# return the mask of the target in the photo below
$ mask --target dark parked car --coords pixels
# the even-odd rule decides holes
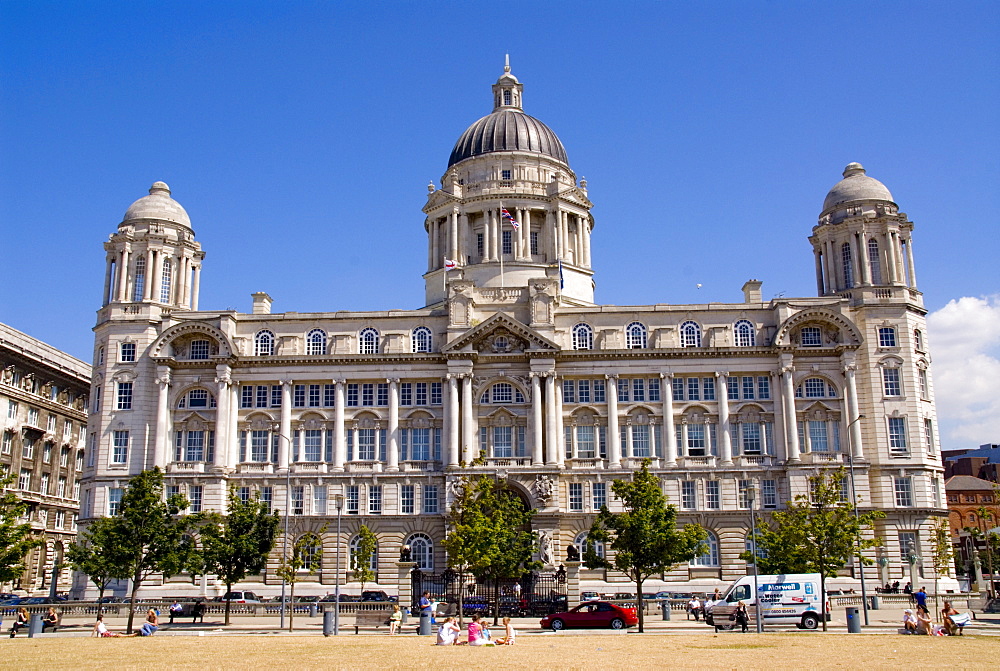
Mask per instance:
[[[623,629],[639,624],[636,609],[632,607],[624,607],[603,601],[589,601],[581,604],[569,611],[551,614],[546,616],[539,621],[542,628],[557,631],[567,628],[602,628]]]
[[[363,602],[396,602],[399,597],[389,596],[386,592],[379,590],[368,590],[362,592],[360,600]]]

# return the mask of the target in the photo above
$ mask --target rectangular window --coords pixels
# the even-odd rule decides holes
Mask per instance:
[[[738,507],[741,509],[749,509],[751,506],[751,480],[738,480]]]
[[[821,329],[818,327],[803,327],[800,332],[800,339],[802,347],[818,347],[822,346],[822,338]]]
[[[249,486],[240,486],[237,491],[239,499],[244,503],[249,503],[251,496],[251,490]]]
[[[428,383],[424,382],[419,382],[414,384],[415,390],[415,405],[420,406],[424,406],[428,405]],[[438,392],[440,396],[440,384],[439,386]],[[437,403],[441,403],[439,399]]]
[[[335,407],[336,387],[334,384],[325,384],[323,387],[323,392],[324,396],[323,403],[324,407]]]
[[[685,385],[684,378],[676,377],[671,379],[672,393],[672,400],[676,402],[684,401],[684,391]]]
[[[900,559],[904,564],[908,564],[911,556],[917,555],[917,534],[914,532],[899,532],[898,536],[900,551]]]
[[[377,386],[377,394],[376,405],[381,406],[388,406],[389,402],[389,383],[379,383]]]
[[[241,395],[240,408],[249,408],[253,407],[254,393],[254,387],[252,386],[245,385],[241,387]]]
[[[682,509],[692,510],[696,509],[697,505],[696,488],[696,482],[691,480],[682,481],[681,502]]]
[[[706,447],[706,433],[704,424],[690,424],[688,427],[688,439],[687,452],[688,456],[707,456]]]
[[[16,419],[18,412],[18,403],[13,400],[8,400],[8,410],[7,415],[8,419]]]
[[[908,453],[906,437],[906,431],[905,418],[891,417],[888,420],[889,444],[890,454],[897,455],[904,455]]]
[[[579,403],[591,403],[591,384],[590,380],[580,380],[576,382],[577,390],[577,395]]]
[[[476,235],[477,253],[480,258],[484,256],[484,233],[477,233]]]
[[[273,488],[270,486],[265,486],[261,488],[261,500],[265,507],[267,512],[270,513],[272,510],[273,496]]]
[[[50,483],[50,474],[44,472],[41,477],[39,492],[45,495],[49,495]]]
[[[895,502],[897,507],[913,507],[912,480],[910,477],[895,477],[894,482]]]
[[[360,514],[360,489],[359,485],[348,485],[345,489],[345,509],[347,514]]]
[[[113,430],[112,447],[112,464],[123,464],[127,463],[129,444],[129,430]]]
[[[34,459],[34,450],[36,439],[25,434],[22,438],[22,459]]]
[[[594,403],[606,403],[606,385],[605,380],[593,380]]]
[[[188,511],[192,513],[197,513],[202,512],[203,494],[203,487],[199,485],[197,486],[189,486],[188,496],[190,505]]]
[[[439,512],[438,485],[425,485],[423,488],[423,513],[433,513],[435,514]]]
[[[825,421],[808,421],[809,439],[812,452],[816,452],[825,453],[830,451],[827,434],[827,426]]]
[[[899,368],[886,367],[882,369],[884,394],[886,396],[901,396],[900,372]]]
[[[710,377],[702,378],[703,396],[703,400],[710,401],[716,400],[715,382],[715,378]]]
[[[582,458],[594,458],[596,455],[595,432],[595,426],[589,426],[581,425],[576,427],[577,449],[577,457]]]
[[[742,398],[745,400],[752,400],[755,396],[755,378],[751,376],[744,376],[742,379]]]
[[[721,509],[720,485],[719,481],[705,481],[706,501],[706,508],[711,509]]]
[[[896,347],[896,332],[895,328],[889,327],[883,327],[878,329],[879,343],[879,347],[887,348]]]
[[[760,424],[758,423],[745,422],[741,424],[741,431],[742,449],[744,454],[753,455],[758,455],[762,454],[762,446]]]
[[[574,380],[562,380],[563,396],[563,403],[576,403],[576,385]]]
[[[195,340],[191,342],[190,353],[190,358],[194,360],[205,360],[209,358],[209,347],[210,345],[208,340]]]
[[[400,512],[403,514],[413,514],[415,511],[415,485],[409,484],[400,485]]]
[[[204,431],[187,431],[187,441],[186,446],[185,461],[202,461],[204,458]]]
[[[30,484],[31,470],[27,469],[22,469],[20,472],[18,482],[18,488],[21,490],[26,491],[30,490]]]
[[[9,430],[5,430],[3,434],[2,443],[2,454],[10,454],[12,451],[13,435],[14,437],[13,431]]]
[[[322,431],[317,429],[312,429],[304,431],[304,461],[317,462],[322,461]]]
[[[125,362],[135,362],[136,358],[136,343],[120,343],[120,361]]]
[[[43,447],[43,463],[50,463],[52,459],[53,444],[46,442]]]
[[[259,385],[255,389],[255,406],[259,408],[262,407],[268,407],[269,403],[269,386]],[[278,406],[280,406],[280,386],[279,389],[279,399]]]
[[[313,505],[312,514],[317,515],[327,515],[327,486],[317,485],[312,486],[313,496]]]
[[[359,384],[355,383],[347,383],[346,407],[357,407],[359,404]]]
[[[757,389],[758,399],[763,400],[770,400],[771,396],[770,387],[770,378],[767,376],[757,376]]]
[[[512,254],[513,250],[512,231],[504,230],[502,233],[502,253],[508,255]]]
[[[935,450],[935,440],[934,435],[933,420],[929,418],[924,418],[924,434],[926,447],[928,454],[934,454]]]
[[[270,391],[270,406],[278,408],[282,406],[282,385],[272,385],[269,387]],[[264,404],[259,407],[267,407],[267,403],[266,396],[268,387],[264,387]],[[258,397],[262,396],[261,393],[258,389]]]
[[[592,497],[593,507],[595,511],[598,511],[607,505],[607,485],[603,482],[596,482],[592,484]]]
[[[617,399],[619,403],[627,403],[629,400],[629,379],[619,379],[617,386]]]
[[[304,514],[304,486],[292,486],[290,493],[290,514],[300,516]]]
[[[293,394],[293,407],[300,408],[306,406],[306,385],[294,385]]]
[[[408,406],[412,405],[412,391],[413,387],[412,383],[401,383],[399,386],[399,404],[402,406]]]
[[[536,231],[532,231],[530,234],[530,252],[533,256],[539,254],[539,233]]]
[[[133,391],[133,382],[119,382],[117,386],[117,410],[128,410],[132,409]]]
[[[112,488],[108,488],[108,516],[114,516],[118,514],[123,492],[122,488],[110,487]]]
[[[368,510],[369,514],[382,514],[382,485],[371,485],[369,488],[369,503]]]
[[[375,390],[375,385],[372,383],[365,383],[361,385],[361,405],[364,407],[369,407],[373,406],[375,402],[375,398],[374,394]]]
[[[739,378],[735,376],[727,376],[726,380],[727,388],[727,400],[739,400],[740,389],[739,386]]]
[[[320,385],[316,384],[308,386],[308,407],[320,407]]]
[[[55,433],[56,429],[56,423],[57,419],[55,414],[49,414],[47,418],[47,431],[51,433]]]
[[[776,480],[770,479],[761,480],[761,496],[763,509],[775,509],[777,506],[777,499]]]
[[[568,483],[569,509],[572,512],[583,512],[583,483]]]
[[[651,402],[659,402],[661,399],[660,391],[661,387],[659,378],[650,378],[648,381],[648,400]]]
[[[430,386],[431,388],[431,394],[430,405],[442,405],[442,383],[438,382],[432,382]]]
[[[922,368],[918,370],[918,379],[920,390],[920,396],[922,400],[929,400],[929,392],[928,375],[927,370]]]
[[[687,400],[700,400],[700,378],[690,377],[692,378],[686,378],[687,382]]]

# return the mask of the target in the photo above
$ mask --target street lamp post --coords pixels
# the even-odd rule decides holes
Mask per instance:
[[[339,635],[340,599],[341,575],[341,528],[342,512],[345,500],[345,496],[341,494],[334,495],[334,502],[337,512],[337,529],[336,568],[335,595],[334,624],[333,635]]]
[[[755,506],[755,498],[756,484],[748,490],[750,514],[750,519],[752,542],[752,552],[754,579],[755,619],[756,631],[758,634],[762,633],[762,618],[760,597],[758,581],[758,555],[756,531],[754,516]]]
[[[864,572],[864,565],[862,556],[860,518],[855,483],[853,455],[853,442],[851,439],[851,427],[866,416],[860,413],[856,418],[849,423],[847,429],[849,448],[847,452],[847,456],[849,467],[851,494],[855,517],[859,524],[857,532],[857,543],[858,549],[857,556],[861,586],[864,618],[865,627],[869,625],[869,606],[866,591],[866,586]]]
[[[289,520],[290,496],[290,477],[291,469],[289,465],[285,469],[286,480],[285,489],[285,501],[283,519],[283,561],[287,566],[288,558]],[[282,578],[281,593],[280,623],[279,628],[284,631],[286,614],[286,596],[287,580],[283,572]],[[284,435],[279,434],[280,437],[289,440]],[[288,441],[289,446],[291,441]]]

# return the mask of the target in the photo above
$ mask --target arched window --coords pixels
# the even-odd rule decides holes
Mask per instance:
[[[592,548],[598,557],[605,557],[605,548],[604,543],[599,542],[589,543],[587,542],[588,531],[583,531],[577,535],[573,542],[579,553],[580,559],[582,560],[588,548]]]
[[[208,408],[216,408],[216,398],[205,389],[193,389],[182,396],[177,408],[205,409]]]
[[[432,333],[429,328],[422,326],[414,329],[411,336],[412,353],[428,353],[432,351]]]
[[[593,329],[587,324],[581,323],[574,326],[572,330],[572,348],[575,350],[589,350],[593,349]]]
[[[972,513],[971,512],[968,516],[968,523],[971,524],[976,524],[977,518],[976,520],[976,515]]]
[[[145,265],[146,267],[145,257],[139,256],[135,263],[135,275],[133,301],[139,302],[143,300],[144,287],[145,281]]]
[[[480,403],[489,404],[526,403],[525,395],[516,387],[510,383],[498,382],[493,385],[482,394]]]
[[[681,347],[701,347],[701,330],[699,325],[693,321],[687,321],[682,324],[680,328]]]
[[[358,553],[361,540],[361,535],[356,535],[350,542],[349,546],[350,566],[354,567],[356,562],[355,559]],[[378,550],[377,545],[370,559],[369,566],[370,570],[377,574],[378,566]]]
[[[823,378],[813,377],[805,380],[796,390],[796,397],[801,398],[837,398],[837,391],[835,387]]]
[[[924,343],[923,334],[921,330],[917,329],[914,332],[914,348],[918,351],[924,351]]]
[[[751,347],[755,346],[755,337],[753,324],[747,320],[740,320],[734,325],[735,343],[735,347]]]
[[[868,242],[867,246],[871,277],[871,281],[873,285],[878,285],[882,284],[882,278],[880,262],[879,246],[876,239],[871,238]]]
[[[322,355],[326,353],[327,337],[325,332],[320,329],[313,329],[306,335],[306,355]]]
[[[299,539],[295,544],[295,551],[301,560],[301,571],[315,571],[319,569],[322,552],[321,540],[314,534],[306,534]]]
[[[423,571],[433,571],[434,567],[433,546],[433,542],[427,534],[419,533],[415,533],[406,539],[404,544],[410,546],[411,559],[416,565],[417,568]]]
[[[692,566],[703,566],[716,567],[720,565],[720,558],[718,537],[714,532],[708,531],[708,538],[701,543],[702,553],[688,563]]]
[[[172,267],[172,261],[168,258],[164,258],[162,265],[162,275],[160,291],[160,302],[166,303],[170,302]]]
[[[845,289],[854,287],[853,264],[851,249],[849,242],[842,245],[842,255],[844,282]]]
[[[364,328],[359,334],[359,354],[378,354],[378,342],[379,334],[377,330],[373,328]]]
[[[626,328],[626,348],[631,349],[642,349],[647,347],[647,332],[646,328],[642,323],[636,322],[631,322]]]
[[[254,342],[254,356],[270,356],[274,354],[275,335],[269,330],[262,330],[255,335]]]

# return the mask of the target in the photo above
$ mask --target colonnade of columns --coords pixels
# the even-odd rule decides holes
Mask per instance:
[[[152,249],[132,250],[131,245],[125,245],[121,249],[108,254],[107,258],[102,306],[114,302],[144,302],[149,301],[171,304],[197,311],[200,286],[201,260],[182,253],[178,256],[165,251]]]
[[[870,286],[881,285],[904,286],[917,290],[912,238],[908,231],[889,230],[879,233],[862,231],[849,234],[847,238],[826,239],[813,248],[818,292],[822,295],[857,286]],[[869,242],[874,239],[878,245],[878,258],[872,258],[869,252]],[[843,245],[848,244],[850,263],[845,262]],[[848,266],[851,277],[848,283]]]

